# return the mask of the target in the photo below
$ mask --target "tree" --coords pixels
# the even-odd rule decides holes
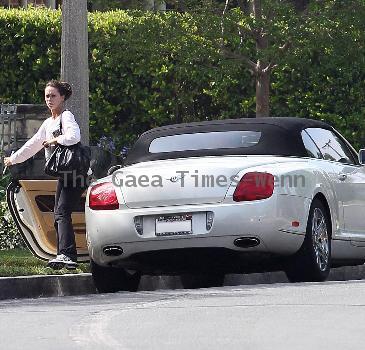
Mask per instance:
[[[266,117],[270,115],[270,79],[272,71],[277,67],[286,52],[292,44],[294,35],[299,25],[301,13],[307,8],[310,0],[184,0],[170,0],[169,4],[174,3],[175,7],[188,11],[199,8],[208,8],[215,13],[222,10],[222,54],[225,58],[244,63],[253,74],[256,86],[256,117]],[[253,41],[255,50],[246,50],[251,46]],[[273,42],[272,37],[279,38],[279,42]]]
[[[270,76],[273,69],[277,68],[284,53],[288,50],[292,43],[294,33],[298,25],[294,20],[300,18],[295,15],[293,7],[287,1],[279,0],[256,0],[240,1],[240,7],[229,10],[230,0],[226,0],[222,18],[222,54],[225,58],[235,60],[244,64],[249,68],[255,78],[256,90],[256,117],[270,117]],[[275,36],[277,42],[272,42]],[[252,43],[256,46],[252,49]]]

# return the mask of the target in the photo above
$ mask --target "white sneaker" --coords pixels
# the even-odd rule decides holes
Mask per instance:
[[[67,269],[71,270],[76,269],[77,265],[78,266],[77,262],[73,261],[72,259],[67,256],[63,254],[59,254],[61,255],[57,255],[56,258],[49,260],[47,267],[49,267],[56,270],[62,269],[64,267]]]

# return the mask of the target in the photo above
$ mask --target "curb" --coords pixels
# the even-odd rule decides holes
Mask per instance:
[[[96,293],[96,290],[91,277],[91,274],[85,273],[80,274],[52,275],[23,276],[19,277],[0,277],[0,300],[20,298],[28,298],[51,297],[55,296],[78,295]]]
[[[225,285],[247,285],[262,284],[285,283],[289,283],[288,279],[283,271],[276,271],[278,272],[255,273],[243,275],[227,275],[225,281]],[[331,270],[327,281],[337,281],[358,280],[365,279],[365,265],[359,265],[357,266],[348,266],[333,268]]]
[[[0,300],[26,298],[53,297],[92,294],[97,293],[90,273],[83,273],[81,274],[51,275],[39,276],[9,277],[0,277]],[[225,280],[224,286],[264,284],[283,283],[289,283],[284,272],[253,273],[243,275],[239,274],[227,274]],[[142,276],[138,291],[152,291],[158,289],[179,289],[183,288],[179,276]],[[330,269],[332,270],[327,281],[336,281],[357,280],[365,278],[365,265],[349,266]]]

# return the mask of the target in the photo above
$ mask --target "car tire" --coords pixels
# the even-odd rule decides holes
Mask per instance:
[[[310,208],[306,230],[306,235],[303,243],[299,251],[294,256],[289,259],[285,269],[286,274],[290,282],[323,281],[327,279],[331,268],[331,231],[330,218],[323,203],[318,198],[313,200]]]
[[[208,273],[204,273],[199,274],[185,274],[181,275],[181,281],[183,288],[188,289],[208,288],[211,287],[219,287],[223,286],[224,282],[225,274],[221,273],[214,273],[216,274]]]
[[[96,288],[99,293],[111,293],[121,291],[136,291],[138,288],[141,276],[138,272],[131,274],[122,268],[106,267],[99,265],[92,260],[90,260],[90,267],[94,283]]]

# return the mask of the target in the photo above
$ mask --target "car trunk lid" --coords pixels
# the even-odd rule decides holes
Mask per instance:
[[[223,201],[230,185],[236,174],[238,174],[242,169],[257,165],[276,162],[271,156],[270,161],[265,157],[226,156],[224,157],[201,157],[147,162],[141,163],[121,169],[113,174],[113,181],[122,193],[126,205],[130,208],[136,208],[181,205],[218,203]]]

